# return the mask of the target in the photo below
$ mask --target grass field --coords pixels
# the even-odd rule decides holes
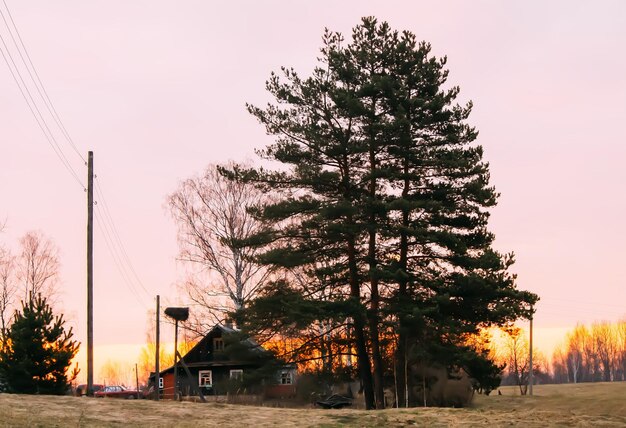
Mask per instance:
[[[391,409],[367,412],[358,410],[282,409],[266,407],[240,406],[215,403],[207,404],[186,402],[100,399],[48,396],[33,396],[0,394],[0,427],[62,427],[121,426],[186,427],[209,426],[236,427],[334,427],[347,426],[364,427],[425,426],[431,427],[446,426],[488,426],[492,427],[511,426],[537,427],[560,426],[626,426],[626,382],[589,384],[536,386],[533,397],[516,396],[514,388],[501,388],[503,395],[476,396],[472,407],[464,409],[417,408],[413,409]]]

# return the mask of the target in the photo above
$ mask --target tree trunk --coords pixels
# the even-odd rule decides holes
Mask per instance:
[[[383,370],[382,358],[380,350],[379,334],[379,297],[378,280],[376,271],[377,267],[376,256],[376,240],[375,215],[373,212],[370,217],[370,226],[368,251],[370,284],[370,309],[368,313],[371,342],[372,355],[374,374],[374,389],[377,409],[385,409],[384,397]],[[370,190],[375,192],[375,181],[373,178]],[[371,195],[373,201],[374,196]]]
[[[374,293],[372,292],[371,310],[369,312],[369,323],[371,340],[372,356],[374,372],[374,388],[376,404],[377,409],[385,409],[384,395],[383,374],[383,368],[381,352],[380,351],[379,334],[378,322],[379,324],[378,312],[379,308],[378,299],[377,280],[372,280],[372,288],[376,287],[376,297],[374,297]]]
[[[362,314],[357,313],[354,317],[354,325],[355,343],[357,350],[357,364],[363,387],[366,410],[374,409],[374,395],[372,377],[370,362],[366,344],[365,331],[364,332],[365,321]],[[360,304],[360,292],[357,263],[356,262],[356,252],[354,240],[350,239],[348,242],[348,251],[349,277],[351,297]]]
[[[403,312],[399,310],[398,329],[398,343],[396,351],[396,364],[398,368],[397,376],[400,382],[398,386],[399,395],[397,397],[398,403],[405,407],[408,407],[407,362],[406,356],[407,352],[407,340],[406,327],[404,319]],[[400,234],[400,248],[399,269],[405,274],[407,270],[408,250],[408,238],[406,230],[409,226],[409,210],[405,207],[402,212],[402,228]],[[398,282],[397,305],[400,305],[407,300],[407,281],[406,277],[401,277]],[[404,183],[402,197],[405,198],[408,196],[410,183],[408,177],[408,161],[405,160],[403,170],[404,176]]]
[[[406,337],[401,326],[398,334],[396,352],[395,358],[397,391],[396,394],[397,407],[407,407],[405,391],[407,386],[406,383]]]

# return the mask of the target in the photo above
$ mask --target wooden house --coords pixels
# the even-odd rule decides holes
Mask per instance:
[[[234,393],[242,391],[232,391],[238,384],[246,384],[245,380],[249,380],[264,367],[267,372],[269,354],[266,350],[251,339],[239,340],[236,335],[237,331],[231,327],[218,324],[209,331],[178,363],[177,376],[179,391],[183,396],[196,395],[198,387],[204,395],[225,395],[229,392]],[[269,365],[271,372],[258,380],[257,384],[254,389],[268,398],[295,397],[295,386],[296,368],[292,365],[282,365],[275,361]],[[174,398],[174,365],[160,372],[159,390],[163,398]],[[151,374],[149,383],[154,386],[154,374]]]

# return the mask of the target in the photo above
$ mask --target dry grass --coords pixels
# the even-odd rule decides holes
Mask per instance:
[[[359,410],[281,409],[265,407],[242,406],[213,403],[208,404],[164,401],[159,403],[141,400],[90,399],[86,398],[0,394],[0,427],[80,427],[103,426],[107,427],[126,426],[181,427],[214,426],[273,427],[277,426],[294,427],[314,426],[319,427],[362,426],[372,427],[405,426],[454,427],[489,426],[493,427],[508,426],[542,427],[551,426],[626,426],[626,383],[600,383],[596,384],[537,386],[533,397],[519,397],[513,388],[502,388],[503,395],[477,396],[472,407],[465,409],[441,409],[437,408],[395,409],[368,412]]]

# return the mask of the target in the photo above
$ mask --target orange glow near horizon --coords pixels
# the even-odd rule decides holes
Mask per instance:
[[[94,384],[112,384],[109,374],[111,366],[119,372],[117,377],[121,379],[120,383],[135,386],[135,364],[140,365],[141,352],[146,346],[145,342],[140,344],[116,344],[96,346],[94,350]],[[573,329],[566,328],[534,328],[534,348],[540,352],[550,361],[554,350],[565,341],[567,333]],[[81,347],[72,364],[78,362],[80,371],[75,383],[81,384],[86,382],[86,347]],[[503,339],[503,335],[496,330],[493,333],[493,341],[496,347],[499,347]],[[174,343],[166,342],[161,344],[162,349],[170,355]],[[139,368],[139,385],[143,384],[146,380],[142,378],[141,368]],[[154,370],[154,359],[149,364],[150,370]],[[522,326],[524,334],[528,334],[527,326]],[[163,362],[160,363],[164,369]]]

